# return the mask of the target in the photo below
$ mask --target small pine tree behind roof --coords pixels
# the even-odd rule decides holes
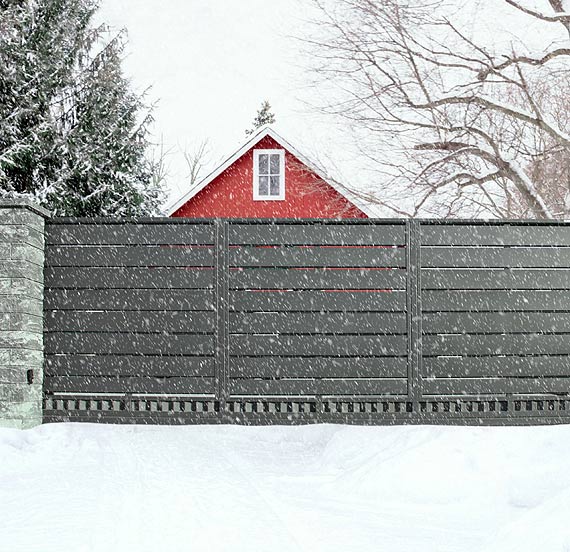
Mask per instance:
[[[248,137],[255,133],[258,129],[266,125],[273,124],[276,120],[275,115],[272,113],[270,104],[267,100],[262,102],[261,106],[257,113],[257,114],[252,123],[252,128],[245,131],[246,137]]]

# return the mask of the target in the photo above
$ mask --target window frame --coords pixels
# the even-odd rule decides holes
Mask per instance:
[[[281,201],[285,200],[285,149],[253,149],[253,201]],[[279,195],[260,195],[259,190],[259,156],[265,154],[269,155],[274,154],[279,154],[279,181],[280,191]],[[270,161],[267,165],[270,166]]]

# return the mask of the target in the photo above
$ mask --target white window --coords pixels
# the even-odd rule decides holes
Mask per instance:
[[[285,200],[285,151],[269,149],[263,150],[254,150],[253,163],[254,163],[253,174],[253,196],[254,200]]]

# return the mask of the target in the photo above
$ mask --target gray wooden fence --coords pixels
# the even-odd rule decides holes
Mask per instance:
[[[46,224],[44,421],[74,420],[155,423],[240,422],[255,423],[321,422],[370,423],[553,423],[570,421],[570,223],[359,220],[341,221],[285,221],[154,219],[134,221],[99,219],[53,219]]]

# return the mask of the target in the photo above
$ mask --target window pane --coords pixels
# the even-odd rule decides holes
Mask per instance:
[[[270,195],[272,196],[276,196],[280,195],[280,177],[278,176],[271,176],[270,179]]]
[[[259,195],[262,196],[267,196],[269,193],[269,177],[267,176],[260,176],[259,179]]]
[[[269,155],[267,154],[260,154],[259,157],[259,174],[265,174],[265,175],[269,173],[268,167],[269,159]]]
[[[280,155],[278,154],[271,154],[270,157],[270,174],[277,175],[275,174],[280,174]]]

